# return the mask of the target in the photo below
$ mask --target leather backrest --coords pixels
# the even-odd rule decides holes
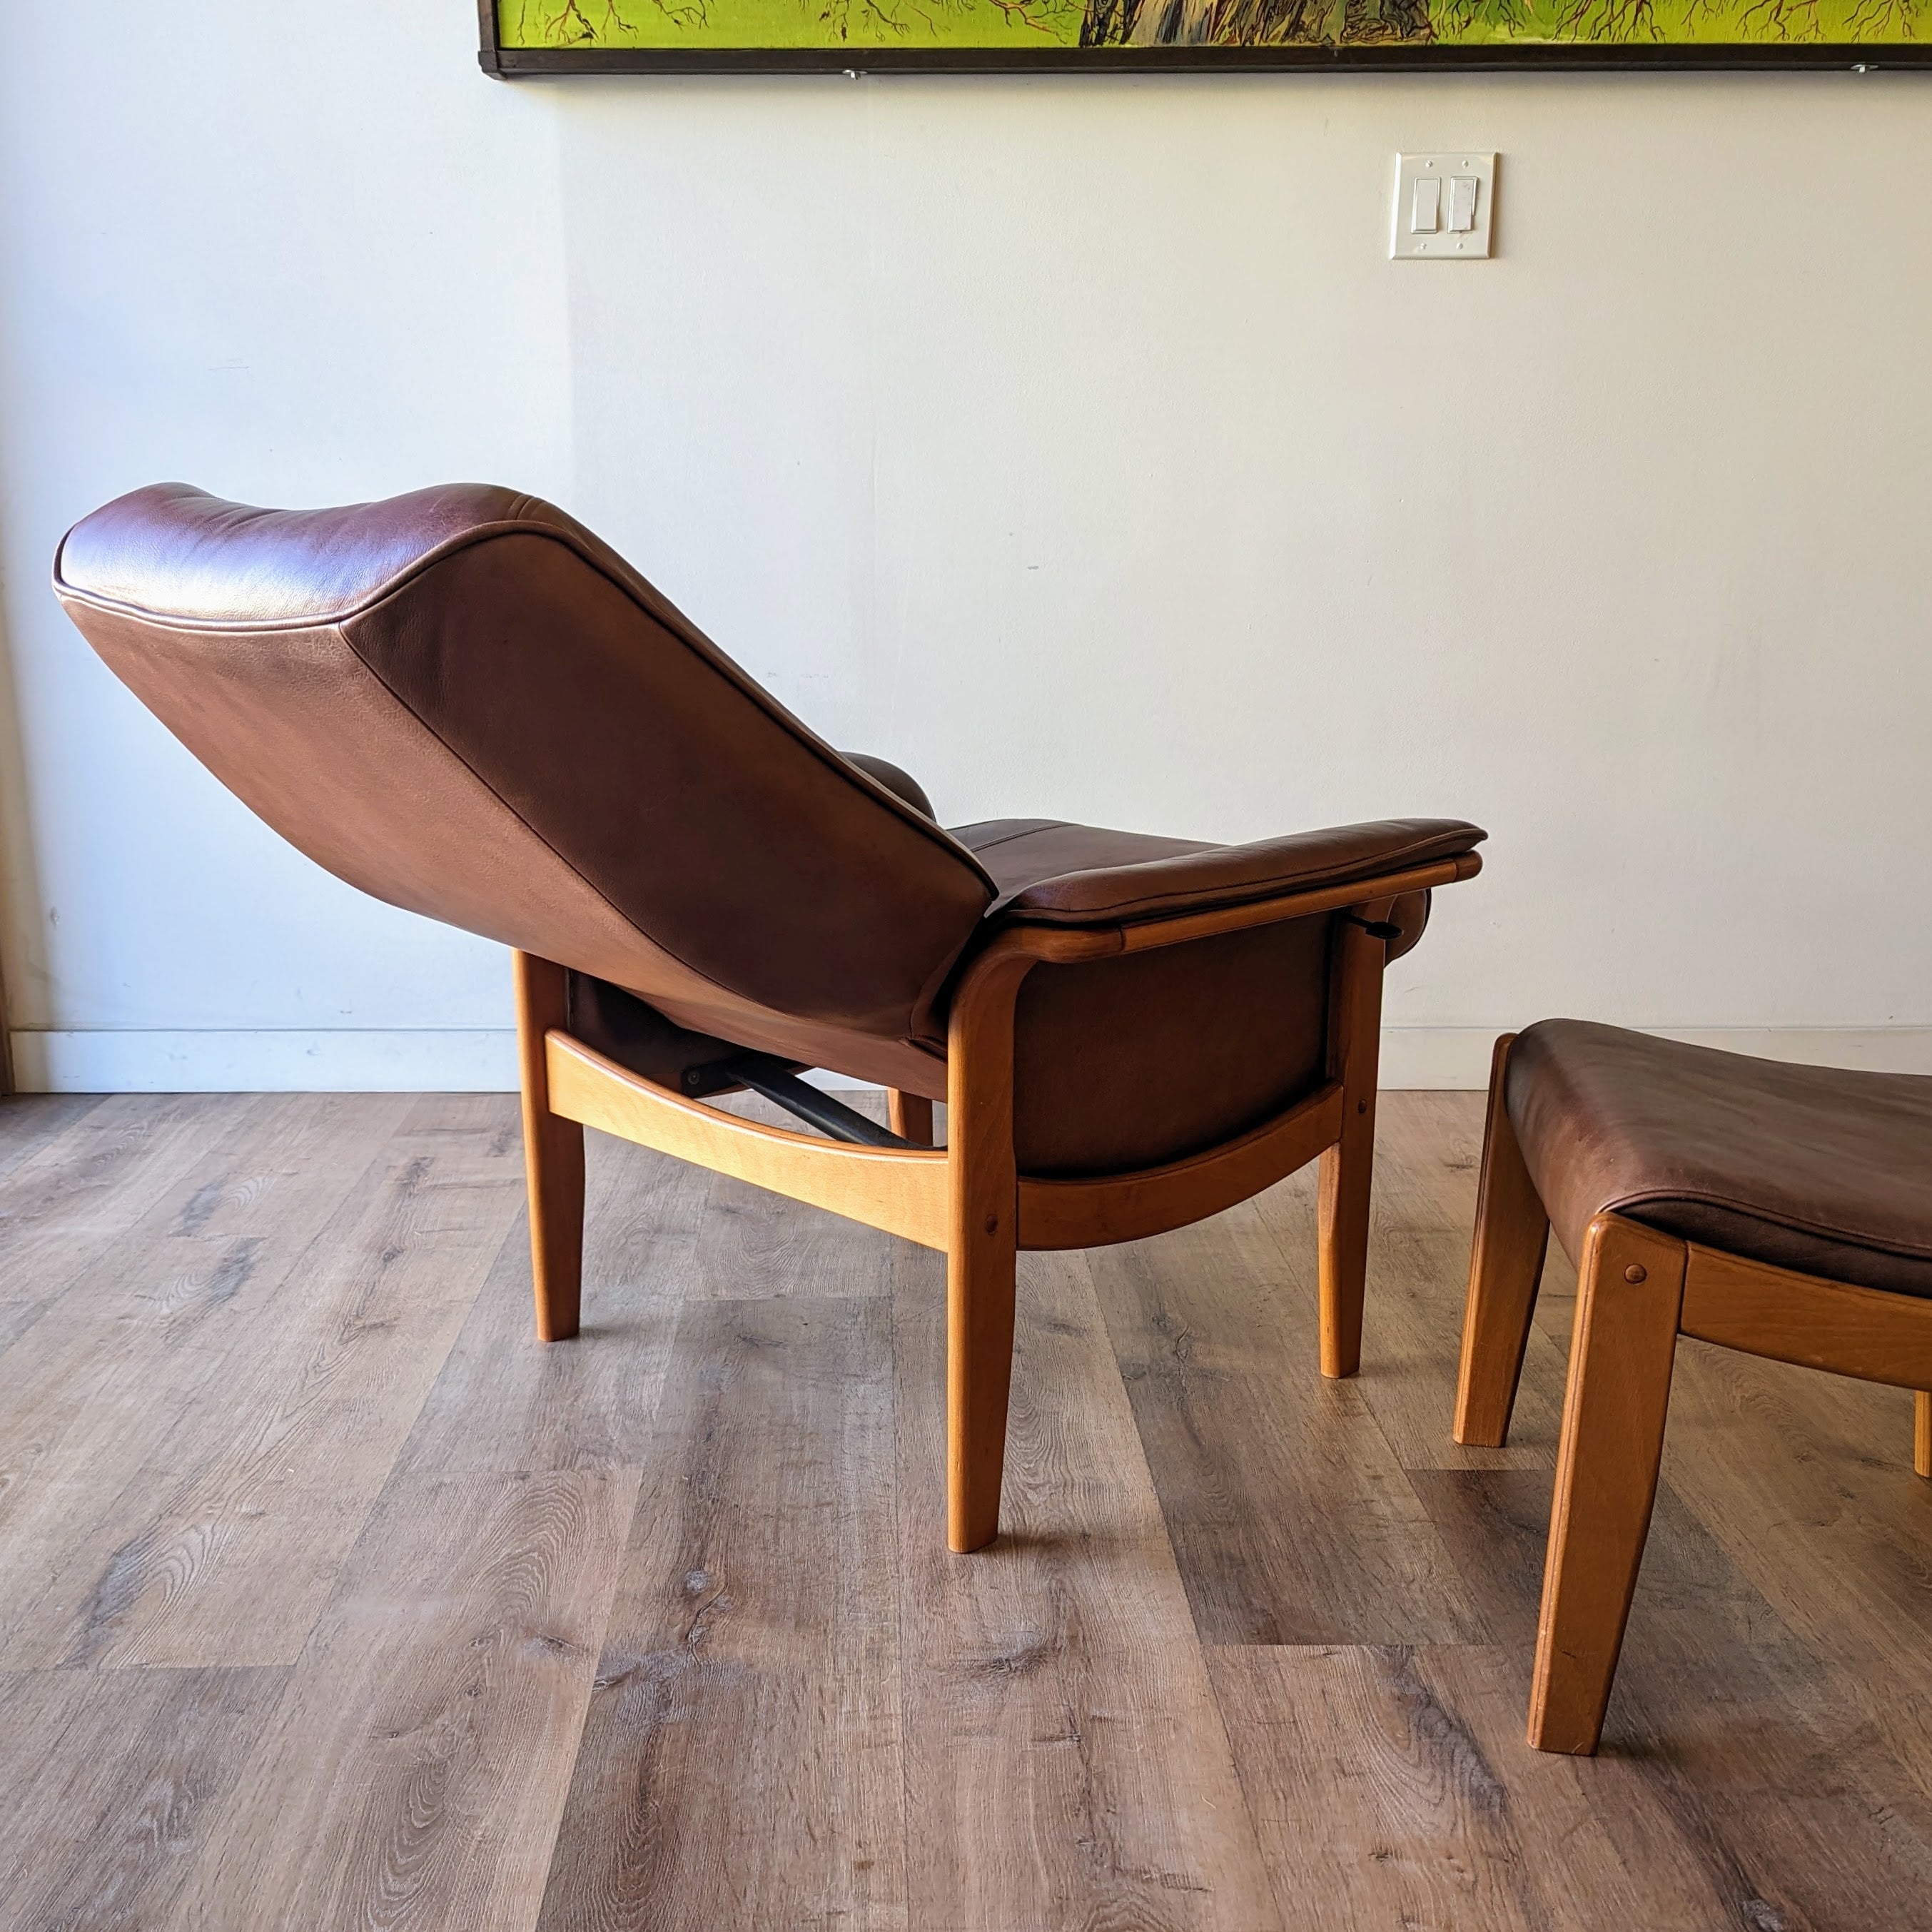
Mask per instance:
[[[564,514],[535,499],[487,486],[450,486],[348,508],[297,513],[254,509],[169,484],[123,496],[74,527],[56,558],[56,588],[74,621],[110,665],[208,767],[281,834],[338,875],[380,898],[612,980],[733,1037],[732,1018],[750,1006],[884,1036],[909,1038],[994,893],[975,858],[892,790],[830,748],[760,688],[624,562]]]

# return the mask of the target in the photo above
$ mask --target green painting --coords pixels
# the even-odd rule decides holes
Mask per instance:
[[[665,67],[683,54],[702,65],[1183,66],[1520,64],[1898,65],[1932,58],[1932,0],[484,0],[484,66],[506,73]]]

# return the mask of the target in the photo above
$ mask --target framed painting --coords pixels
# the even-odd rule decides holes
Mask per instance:
[[[483,68],[499,76],[608,72],[941,70],[956,71],[1326,68],[1874,68],[1932,66],[1932,0],[479,0]]]

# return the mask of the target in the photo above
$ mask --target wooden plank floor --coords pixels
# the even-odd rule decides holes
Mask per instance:
[[[1364,1372],[1346,1384],[1316,1375],[1312,1174],[1209,1223],[1132,1248],[1024,1259],[1004,1538],[978,1558],[950,1558],[941,1543],[943,1267],[935,1256],[593,1136],[585,1331],[548,1350],[532,1340],[514,1104],[500,1096],[118,1097],[0,1102],[0,1932],[852,1928],[926,1932],[1327,1932],[1328,1928],[1875,1932],[1932,1928],[1932,1488],[1910,1474],[1909,1397],[1684,1344],[1662,1494],[1603,1754],[1589,1762],[1532,1754],[1521,1734],[1572,1294],[1555,1257],[1530,1346],[1517,1439],[1503,1452],[1458,1451],[1446,1438],[1480,1124],[1477,1096],[1393,1094],[1384,1100]]]

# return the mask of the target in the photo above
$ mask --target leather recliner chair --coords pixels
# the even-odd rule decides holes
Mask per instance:
[[[514,947],[538,1327],[545,1340],[575,1332],[580,1288],[586,1123],[832,1208],[943,1250],[949,1256],[949,1542],[967,1551],[997,1534],[1018,1249],[1099,1246],[1182,1226],[1243,1200],[1318,1156],[1323,1372],[1349,1375],[1359,1361],[1382,968],[1420,937],[1432,888],[1474,874],[1481,830],[1462,821],[1393,820],[1228,848],[1034,818],[941,829],[919,785],[883,760],[836,752],[775,702],[606,545],[550,505],[502,488],[458,485],[313,513],[254,509],[171,484],[123,496],[76,526],[56,559],[56,591],[102,658],[206,766],[267,822],[331,872],[379,897]],[[815,1066],[890,1088],[890,1132],[796,1077]],[[820,1130],[794,1132],[710,1104],[754,1087]],[[948,1103],[947,1145],[930,1145],[937,1100]]]

